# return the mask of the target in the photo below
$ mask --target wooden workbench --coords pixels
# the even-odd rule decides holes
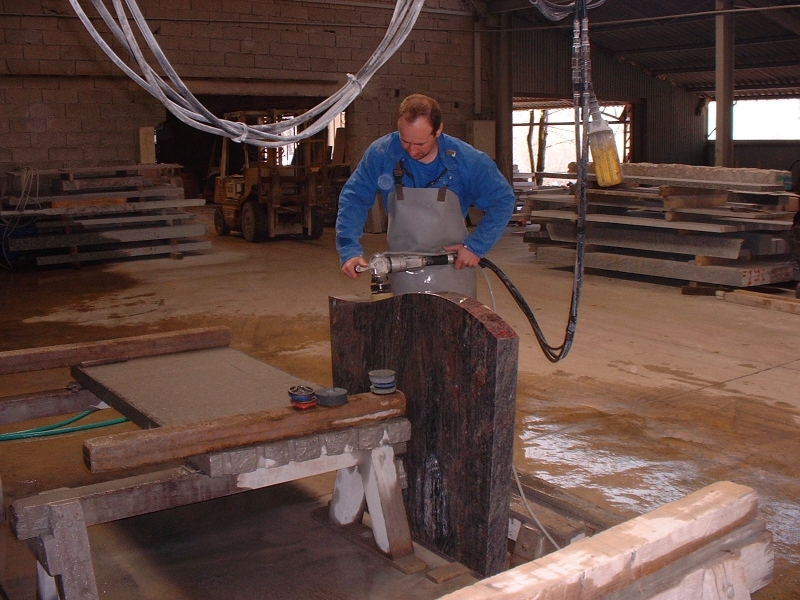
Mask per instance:
[[[368,506],[374,538],[379,549],[394,559],[410,556],[413,550],[394,459],[395,450],[410,439],[410,424],[403,416],[406,402],[401,392],[380,396],[371,393],[352,396],[343,407],[317,407],[300,412],[289,405],[288,388],[296,384],[317,387],[227,347],[223,347],[74,367],[73,374],[87,388],[145,429],[86,441],[87,446],[130,448],[131,438],[140,450],[122,452],[127,461],[120,468],[157,462],[148,451],[163,439],[170,441],[155,454],[165,460],[186,457],[190,465],[73,489],[57,490],[16,501],[11,508],[11,525],[18,539],[27,540],[38,561],[39,599],[99,599],[86,528],[93,525],[215,498],[328,472],[337,472],[329,515],[334,524],[345,525],[359,521]],[[214,451],[194,453],[198,436],[203,447]]]

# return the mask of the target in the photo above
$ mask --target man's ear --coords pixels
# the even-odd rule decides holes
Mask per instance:
[[[443,123],[441,123],[439,127],[437,132],[435,133],[435,137],[439,137],[443,130]]]

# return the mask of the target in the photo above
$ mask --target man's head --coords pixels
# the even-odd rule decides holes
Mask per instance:
[[[443,129],[441,121],[441,110],[436,100],[421,94],[414,94],[404,99],[398,110],[398,127],[401,145],[411,158],[426,163],[430,163],[436,158],[438,151],[437,139]]]

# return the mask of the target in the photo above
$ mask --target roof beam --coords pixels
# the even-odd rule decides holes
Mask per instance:
[[[715,49],[715,45],[712,41],[707,43],[687,44],[671,46],[663,46],[639,48],[613,52],[612,55],[616,57],[626,57],[634,55],[647,54],[662,54],[666,53],[696,50]],[[797,36],[788,34],[787,35],[758,38],[745,39],[736,41],[736,47],[742,47],[760,45],[766,45],[797,40]]]
[[[736,94],[743,92],[774,91],[772,92],[785,91],[792,92],[795,96],[800,90],[800,82],[787,82],[785,83],[755,84],[741,85],[737,85],[735,90]],[[679,86],[687,92],[715,96],[715,85],[697,85],[695,86]]]
[[[699,65],[691,67],[682,67],[659,69],[649,69],[648,71],[651,75],[656,76],[676,74],[713,72],[717,69],[714,64],[707,65]],[[796,60],[778,61],[754,63],[735,64],[734,69],[738,71],[753,69],[761,69],[791,67],[796,67],[800,61]]]
[[[765,18],[777,24],[790,31],[796,35],[800,35],[800,20],[794,17],[784,10],[766,10],[759,13]],[[742,4],[757,8],[764,8],[773,7],[775,3],[765,0],[742,0]]]

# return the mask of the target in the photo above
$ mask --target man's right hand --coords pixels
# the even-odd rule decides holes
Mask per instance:
[[[351,279],[355,279],[359,277],[361,273],[360,273],[355,270],[356,266],[367,267],[367,263],[362,257],[358,256],[349,259],[342,265],[341,270],[347,277]]]

